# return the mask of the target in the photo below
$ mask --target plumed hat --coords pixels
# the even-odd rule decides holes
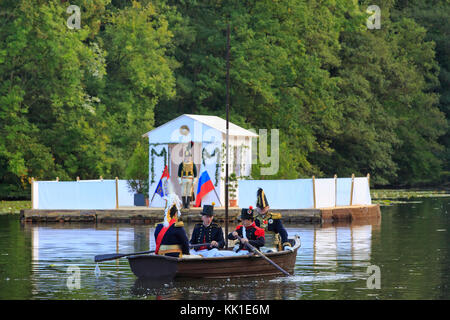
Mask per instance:
[[[268,206],[269,206],[267,199],[264,192],[262,188],[259,188],[257,192],[257,202],[256,206],[261,209],[263,209]]]
[[[191,142],[189,142],[187,147],[185,151],[185,156],[187,157],[191,157],[192,155],[192,151],[194,143],[192,140]]]
[[[172,218],[173,214],[176,209],[177,213],[174,217],[178,219],[181,215],[180,209],[182,204],[182,203],[178,196],[177,195],[173,193],[169,193],[168,195],[163,197],[164,200],[166,200],[166,206],[164,212],[164,225],[165,227],[169,226],[169,223]]]

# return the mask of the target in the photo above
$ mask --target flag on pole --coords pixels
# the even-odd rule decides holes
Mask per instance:
[[[201,174],[201,175],[198,182],[197,196],[196,197],[195,207],[200,207],[202,198],[211,191],[214,190],[214,186],[206,170]]]
[[[163,173],[159,182],[156,188],[155,193],[153,196],[153,198],[155,194],[159,194],[162,197],[168,195],[168,179],[170,178],[168,170],[168,166],[166,165],[164,169]]]

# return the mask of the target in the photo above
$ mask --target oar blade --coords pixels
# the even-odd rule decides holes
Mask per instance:
[[[124,254],[105,254],[101,255],[98,255],[94,257],[95,262],[99,262],[103,261],[112,260],[118,259],[124,256]]]
[[[153,250],[149,251],[147,251],[131,253],[124,254],[120,253],[109,254],[97,255],[94,257],[94,261],[97,262],[112,260],[118,259],[126,256],[137,255],[152,253],[155,251]],[[190,245],[191,248],[194,248],[202,246],[210,246],[210,243],[200,243],[202,244]]]

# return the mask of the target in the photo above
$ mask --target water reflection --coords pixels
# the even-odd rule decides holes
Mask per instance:
[[[100,225],[80,224],[21,224],[17,216],[0,215],[0,299],[323,299],[450,299],[450,274],[447,269],[450,264],[450,198],[431,198],[408,204],[382,207],[382,221],[315,226],[285,224],[290,236],[301,235],[302,245],[297,256],[294,277],[217,280],[185,280],[161,285],[139,283],[131,271],[127,259],[98,263],[102,273],[96,278],[94,257],[98,254],[121,252],[127,253],[154,249],[153,225],[107,224]],[[381,270],[381,289],[368,289],[366,283],[368,276],[366,272],[369,265],[379,266]],[[78,266],[81,274],[81,289],[72,290],[67,287],[68,269],[72,266]],[[188,231],[192,232],[193,225],[186,225]]]
[[[96,254],[117,253],[129,253],[154,249],[153,226],[123,224],[119,225],[53,224],[25,224],[24,229],[30,236],[32,297],[40,299],[91,298],[197,299],[299,299],[315,290],[327,290],[331,293],[337,289],[328,285],[367,279],[366,269],[371,259],[372,235],[378,228],[380,221],[373,221],[368,224],[334,224],[318,226],[308,225],[285,225],[290,236],[300,235],[301,247],[297,256],[294,277],[288,278],[283,277],[209,280],[176,280],[172,282],[150,282],[138,279],[132,274],[126,259],[103,262],[99,264],[100,270],[96,270],[96,264],[93,259]],[[67,286],[69,265],[80,268],[81,290],[70,290]],[[192,230],[193,226],[187,225],[187,231]]]

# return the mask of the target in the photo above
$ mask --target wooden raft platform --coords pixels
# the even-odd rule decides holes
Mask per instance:
[[[22,222],[78,222],[101,223],[120,223],[143,224],[149,224],[161,222],[163,218],[163,208],[133,207],[120,207],[119,209],[103,210],[43,210],[31,209],[21,210],[20,218]],[[318,224],[330,222],[364,220],[368,219],[381,218],[380,205],[378,204],[363,206],[353,206],[313,209],[296,209],[274,210],[272,211],[282,213],[283,222],[292,223],[301,223]],[[187,223],[201,221],[201,208],[191,208],[181,210],[181,220]],[[235,222],[239,221],[241,209],[234,207],[228,210],[229,222]],[[225,207],[218,207],[214,209],[216,221],[223,222],[225,217]]]

